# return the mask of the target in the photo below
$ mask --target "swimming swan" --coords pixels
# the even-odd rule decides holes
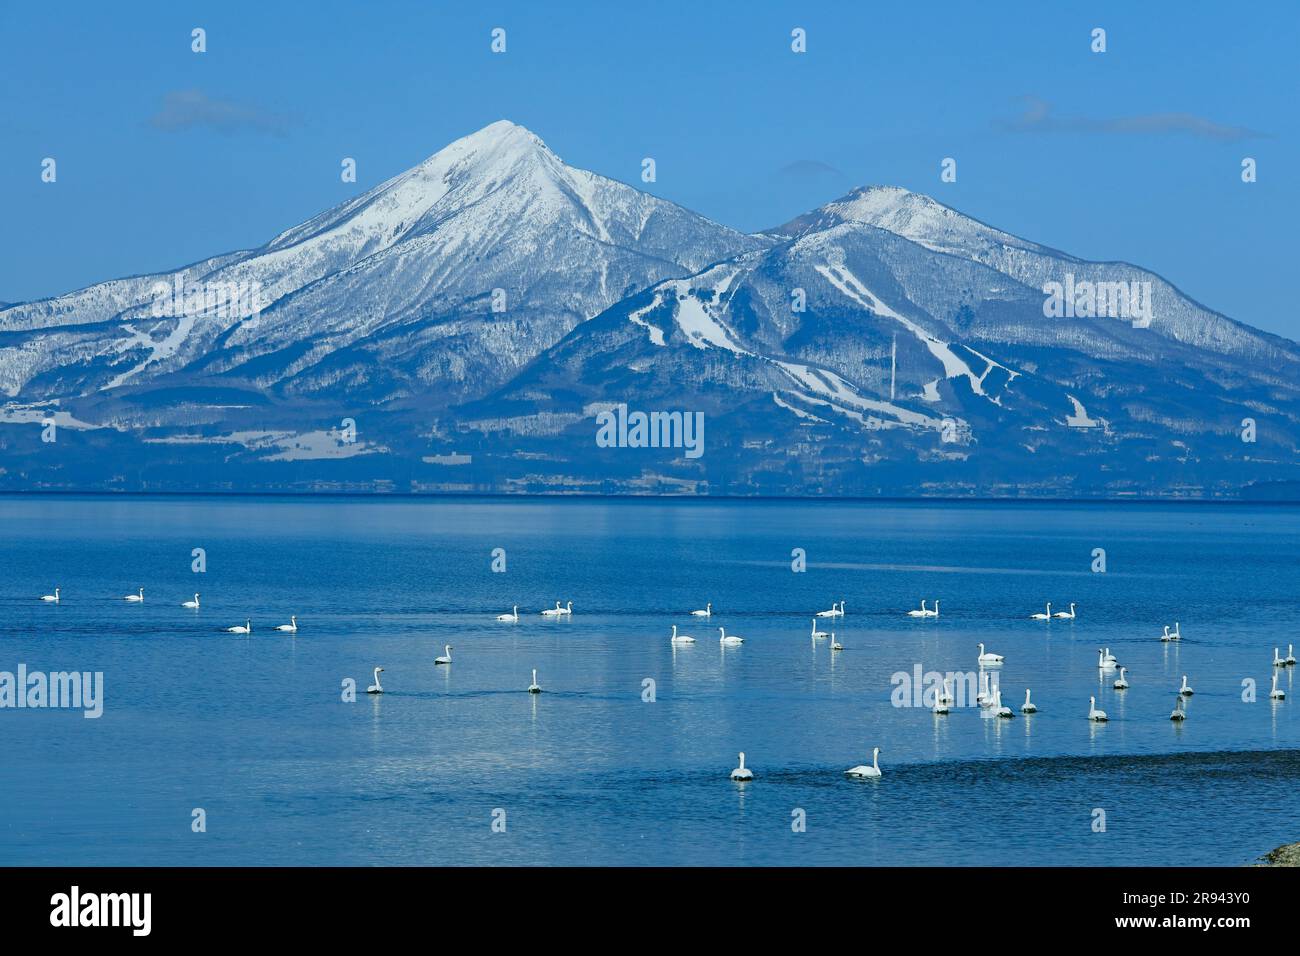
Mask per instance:
[[[931,709],[933,714],[940,715],[945,715],[949,713],[949,706],[951,702],[947,697],[947,683],[945,679],[943,687],[936,695],[935,702]]]
[[[1088,716],[1091,721],[1102,722],[1109,721],[1106,713],[1096,707],[1096,701],[1095,697],[1090,697],[1090,708]]]
[[[744,752],[739,752],[739,766],[731,772],[730,779],[737,781],[748,781],[753,779],[753,775],[751,771],[745,767],[745,756]]]
[[[720,627],[720,644],[728,646],[736,646],[743,643],[743,638],[733,635],[726,635],[725,628]]]
[[[1286,664],[1293,667],[1296,663],[1296,659],[1293,650],[1293,644],[1288,644],[1288,655],[1286,659]]]
[[[1115,690],[1123,690],[1128,689],[1130,685],[1125,676],[1126,672],[1126,668],[1122,666],[1119,670],[1119,677],[1114,681],[1113,686]]]
[[[1163,633],[1160,639],[1163,642],[1169,642],[1175,640],[1174,636],[1170,633],[1168,625],[1164,625]]]
[[[1272,689],[1269,695],[1271,699],[1278,700],[1285,699],[1285,692],[1278,687],[1278,675],[1275,670],[1272,676]]]
[[[979,650],[978,663],[984,665],[1001,664],[1004,660],[1003,656],[994,654],[990,652],[986,652],[984,643],[978,644]]]
[[[1103,670],[1115,670],[1118,666],[1118,661],[1109,651],[1109,647],[1103,650],[1099,648],[1099,668]]]
[[[56,587],[53,594],[49,595],[45,595],[40,598],[42,601],[47,602],[59,603],[60,599],[60,589]]]
[[[843,650],[843,645],[836,641],[834,632],[832,632],[830,636],[830,650],[835,651],[839,651]]]
[[[1187,684],[1187,676],[1183,674],[1182,685],[1179,691],[1180,696],[1191,697],[1194,693],[1193,689]]]
[[[518,613],[518,606],[514,604],[512,613],[499,614],[496,618],[497,621],[508,622],[518,622],[519,618]]]
[[[1025,701],[1021,708],[1021,712],[1027,714],[1037,713],[1038,708],[1030,701],[1030,689],[1026,688]]]
[[[925,607],[926,600],[922,598],[920,608],[919,610],[915,609],[907,611],[906,614],[913,617],[925,617],[929,616],[929,612]]]
[[[540,613],[544,616],[557,617],[572,613],[572,602],[569,600],[567,608],[562,608],[559,601],[557,600],[554,608],[550,609],[545,609]]]
[[[816,617],[823,618],[832,618],[840,616],[842,612],[839,609],[839,604],[833,604],[831,609],[822,611],[816,612]]]
[[[138,589],[138,593],[124,596],[123,600],[130,602],[144,602],[144,588],[142,587]]]
[[[186,608],[197,609],[200,607],[199,594],[195,592],[193,599],[194,600],[183,602],[181,606]]]
[[[945,705],[951,705],[955,703],[951,687],[951,681],[949,677],[944,677],[938,697],[938,701]]]
[[[987,707],[991,705],[992,701],[992,693],[989,683],[989,676],[987,671],[981,669],[980,674],[979,687],[976,697],[976,702],[982,707]]]
[[[535,694],[543,692],[537,681],[537,670],[533,668],[532,675],[532,682],[528,688],[528,693]]]
[[[1184,707],[1184,699],[1181,695],[1176,698],[1176,704],[1174,709],[1171,713],[1169,719],[1175,721],[1182,721],[1186,719],[1186,713]]]
[[[711,616],[711,602],[706,604],[706,608],[701,610],[694,610],[690,612],[691,616],[710,618]]]
[[[1275,647],[1273,665],[1276,668],[1288,666],[1286,659],[1282,658],[1279,653],[1279,648]]]
[[[296,622],[296,615],[291,615],[291,623],[279,625],[275,627],[276,631],[297,633],[298,628]]]
[[[827,632],[819,631],[817,627],[817,622],[816,618],[812,618],[812,624],[811,637],[814,639],[819,639],[828,636]]]
[[[565,608],[560,610],[561,615],[571,616],[573,612],[572,609],[572,601],[570,600]]]
[[[878,764],[878,756],[881,749],[877,747],[873,749],[873,761],[872,765],[860,765],[851,768],[844,772],[847,776],[855,778],[880,778],[882,774]]]
[[[670,643],[677,644],[686,644],[695,643],[696,639],[692,636],[678,633],[677,624],[672,625],[672,635]]]
[[[936,599],[934,603],[934,607],[930,610],[926,612],[925,616],[937,618],[939,615],[939,610],[940,600]]]
[[[1031,619],[1040,620],[1051,620],[1051,602],[1047,602],[1045,612],[1039,612],[1031,615]]]
[[[1171,640],[1177,641],[1181,639],[1180,626],[1179,622],[1175,622],[1174,631],[1170,635]]]
[[[368,687],[366,692],[370,694],[383,694],[384,690],[381,685],[379,675],[384,671],[384,667],[375,667],[373,672],[374,678],[374,684]]]
[[[452,660],[451,656],[452,646],[448,645],[445,645],[445,655],[435,658],[435,665],[451,664]]]
[[[251,634],[251,621],[247,621],[244,626],[235,626],[226,628],[226,632],[237,634]]]
[[[1052,616],[1059,619],[1073,619],[1076,617],[1075,610],[1075,603],[1071,601],[1069,612],[1059,611]]]
[[[1000,688],[995,688],[993,694],[993,699],[991,705],[992,711],[995,716],[999,718],[1008,719],[1014,718],[1014,714],[1010,708],[1003,705],[1000,693]]]

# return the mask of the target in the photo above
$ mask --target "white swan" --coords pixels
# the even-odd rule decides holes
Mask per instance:
[[[1003,656],[984,651],[986,646],[981,642],[978,646],[979,650],[978,663],[982,665],[990,665],[1001,664],[1004,660]]]
[[[370,694],[383,694],[384,690],[381,685],[379,674],[384,671],[384,667],[375,667],[373,673],[374,683],[368,687],[366,692]]]
[[[912,617],[925,617],[929,616],[929,613],[925,606],[926,600],[922,598],[920,608],[919,610],[915,609],[907,611],[906,614]]]
[[[1069,612],[1059,611],[1052,616],[1059,619],[1073,619],[1076,617],[1075,608],[1075,603],[1071,601]]]
[[[1180,626],[1179,622],[1175,622],[1174,630],[1170,635],[1172,640],[1177,641],[1181,639]]]
[[[1024,703],[1021,708],[1021,712],[1027,714],[1036,713],[1038,709],[1034,703],[1030,699],[1030,689],[1027,688],[1026,690]]]
[[[677,644],[686,644],[695,643],[696,639],[692,636],[678,633],[677,624],[672,625],[672,635],[670,643]]]
[[[832,618],[840,616],[839,605],[837,604],[833,604],[831,609],[822,611],[816,612],[816,617],[823,618]]]
[[[1194,693],[1193,689],[1187,684],[1187,676],[1183,674],[1182,682],[1182,686],[1180,687],[1179,694],[1184,697],[1191,697]]]
[[[452,661],[451,653],[452,649],[452,645],[445,645],[445,655],[435,658],[434,665],[450,665]]]
[[[283,624],[275,627],[276,631],[297,633],[298,628],[296,621],[296,615],[291,615],[291,620],[289,624]]]
[[[1296,663],[1296,659],[1293,650],[1293,644],[1288,644],[1288,655],[1286,659],[1287,666],[1294,666]]]
[[[534,694],[541,693],[542,690],[537,681],[537,669],[532,669],[532,682],[528,688],[528,692]]]
[[[992,712],[996,717],[1007,719],[1014,718],[1014,714],[1010,708],[1003,705],[1000,694],[1000,688],[995,688],[993,694],[993,699],[991,705]]]
[[[873,761],[872,765],[860,765],[851,768],[845,772],[846,776],[857,778],[878,778],[882,776],[881,770],[878,765],[878,756],[881,749],[877,747],[873,749]]]
[[[737,781],[748,781],[753,779],[753,773],[745,767],[745,753],[741,751],[738,755],[739,759],[739,766],[731,772],[730,779]]]
[[[542,616],[557,617],[566,613],[564,609],[560,607],[560,602],[557,600],[554,608],[546,609],[541,612]]]
[[[1118,661],[1109,651],[1109,647],[1103,650],[1099,648],[1099,668],[1103,670],[1115,670],[1118,666]]]
[[[1184,707],[1184,699],[1181,695],[1176,698],[1175,708],[1170,715],[1170,720],[1177,721],[1182,721],[1186,719],[1186,713]]]
[[[226,628],[226,632],[237,634],[251,634],[251,621],[247,621],[244,626],[235,626]]]
[[[183,602],[181,606],[186,608],[197,609],[200,607],[199,594],[195,592],[193,599],[194,600]]]
[[[144,602],[144,588],[142,587],[138,589],[138,593],[124,596],[123,600],[130,602]]]
[[[938,701],[945,705],[953,705],[955,702],[951,688],[951,679],[945,676],[943,680],[940,692],[938,696]]]
[[[976,697],[976,702],[982,707],[988,707],[992,702],[992,693],[989,684],[989,676],[987,671],[980,669],[980,676],[979,687]]]
[[[694,610],[690,612],[691,616],[710,618],[711,616],[711,602],[708,603],[706,603],[706,608],[701,610]]]
[[[573,612],[572,607],[572,601],[570,600],[565,608],[560,610],[560,615],[571,616]],[[558,601],[557,604],[558,607]]]
[[[1119,677],[1114,681],[1113,686],[1115,690],[1124,690],[1129,688],[1129,683],[1126,679],[1126,668],[1122,666],[1119,670]]]
[[[940,600],[936,599],[934,603],[934,607],[930,610],[926,612],[925,616],[937,618],[939,615],[939,610]]]
[[[945,680],[942,689],[936,693],[935,702],[931,709],[933,714],[940,715],[945,715],[949,713],[949,707],[951,702],[947,697],[947,681]]]
[[[812,618],[812,625],[811,636],[814,640],[824,638],[828,636],[827,632],[819,631],[817,626],[817,622],[816,618]]]
[[[1286,659],[1282,658],[1279,653],[1279,648],[1275,647],[1273,665],[1275,668],[1286,667],[1287,663]]]
[[[1096,701],[1095,697],[1090,697],[1090,707],[1088,716],[1090,721],[1104,722],[1109,720],[1106,713],[1096,707]]]
[[[60,599],[60,588],[56,587],[53,594],[49,595],[45,595],[40,598],[42,601],[47,602],[59,603]]]
[[[496,621],[509,622],[518,622],[519,618],[518,613],[518,605],[514,605],[512,613],[507,613],[501,614],[496,617]]]
[[[843,645],[837,641],[836,641],[834,632],[832,632],[830,636],[830,643],[829,648],[833,651],[839,651],[843,650]]]
[[[1164,625],[1163,635],[1159,638],[1163,642],[1169,642],[1174,640],[1174,636],[1170,633],[1168,625]]]
[[[1278,700],[1285,699],[1285,691],[1284,691],[1278,687],[1278,674],[1275,670],[1272,676],[1272,689],[1269,695],[1271,699]]]
[[[1031,619],[1040,620],[1050,620],[1052,615],[1051,612],[1051,602],[1047,602],[1045,612],[1039,612],[1031,615]]]
[[[728,646],[736,646],[743,643],[743,638],[735,635],[727,635],[724,628],[720,626],[720,644]]]

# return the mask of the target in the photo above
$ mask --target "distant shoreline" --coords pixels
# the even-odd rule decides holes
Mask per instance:
[[[501,501],[594,502],[599,501],[709,504],[742,502],[773,503],[855,504],[868,503],[924,505],[929,504],[1014,505],[1039,506],[1049,505],[1128,506],[1149,505],[1179,507],[1191,505],[1236,506],[1300,507],[1300,499],[1135,497],[1113,498],[925,496],[822,496],[623,494],[506,492],[468,492],[462,493],[378,491],[120,491],[39,489],[26,491],[0,490],[0,498],[100,498],[133,499],[177,498],[234,499],[267,498],[298,500],[325,499],[431,501]]]

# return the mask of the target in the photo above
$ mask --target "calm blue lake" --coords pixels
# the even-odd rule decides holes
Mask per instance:
[[[1286,701],[1269,701],[1273,647],[1300,642],[1300,509],[1292,507],[497,500],[84,498],[0,497],[0,671],[103,671],[106,697],[101,719],[61,710],[0,709],[0,864],[942,864],[1243,864],[1300,835],[1300,734],[1295,667],[1278,670]],[[976,707],[956,707],[945,717],[890,702],[896,672],[975,670],[978,642],[1006,658],[998,678],[1014,720],[984,720]],[[843,651],[810,638],[811,615],[843,598],[847,615],[832,625]],[[1096,666],[1105,646],[1129,669],[1126,692]],[[880,746],[881,780],[851,781],[842,772],[869,759]],[[1195,690],[1181,725],[1168,719],[1183,674]],[[1076,620],[1030,621],[1045,603],[1078,605]],[[741,749],[757,778],[743,785],[727,779]],[[938,619],[907,618],[922,598],[942,600]],[[572,619],[544,620],[539,610],[572,600]],[[669,645],[672,623],[699,639],[687,648]],[[717,626],[745,637],[742,647],[720,647]],[[1017,711],[1028,686],[1040,712],[1027,718]],[[206,833],[191,832],[193,808],[206,811]],[[206,550],[206,572],[192,572],[192,548]],[[378,665],[386,694],[364,694]],[[491,571],[494,548],[505,549],[507,571]],[[794,548],[806,550],[807,571],[791,570]],[[1091,695],[1111,720],[1087,720]],[[1105,549],[1106,573],[1092,572],[1095,548]],[[342,700],[345,678],[358,682],[357,700]],[[297,636],[271,630],[297,615]],[[222,631],[252,618],[250,637]],[[1243,701],[1243,680],[1257,682],[1256,701]],[[710,622],[685,613],[713,602]],[[518,603],[518,624],[493,619]],[[1181,642],[1158,640],[1178,620]],[[535,667],[544,693],[526,693]],[[451,643],[452,665],[433,664]],[[144,603],[121,600],[143,585]],[[179,607],[199,591],[199,610]],[[40,602],[58,585],[60,604]]]

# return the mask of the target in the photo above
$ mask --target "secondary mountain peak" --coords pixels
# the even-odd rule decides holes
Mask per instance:
[[[970,255],[989,246],[1021,249],[1042,250],[1040,246],[987,225],[940,202],[928,195],[892,185],[869,185],[854,189],[845,195],[795,219],[774,231],[783,235],[795,236],[849,222],[864,224],[890,232],[935,251]]]

